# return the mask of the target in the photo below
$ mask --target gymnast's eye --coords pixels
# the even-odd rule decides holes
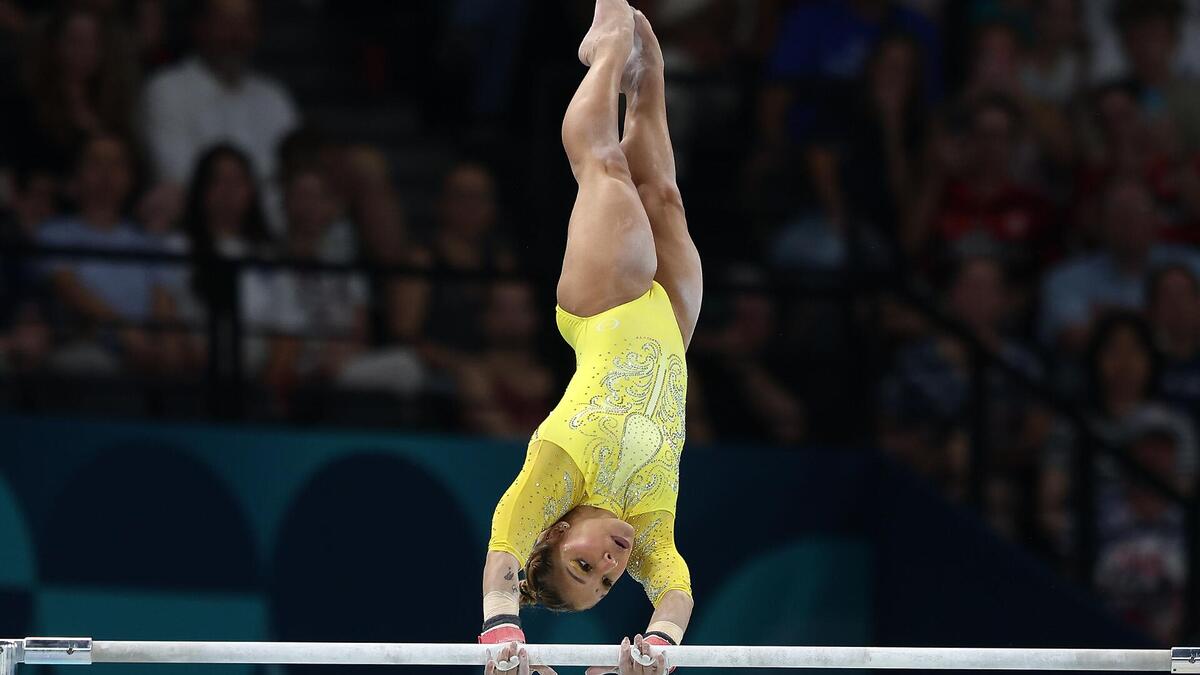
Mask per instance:
[[[576,561],[582,571],[586,573],[591,570],[591,566],[585,561],[581,559]]]

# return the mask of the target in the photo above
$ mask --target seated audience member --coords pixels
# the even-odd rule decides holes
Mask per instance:
[[[1150,328],[1139,314],[1117,311],[1100,318],[1088,345],[1084,360],[1085,378],[1083,393],[1087,419],[1097,439],[1112,446],[1119,446],[1132,436],[1144,414],[1165,415],[1174,419],[1185,429],[1190,429],[1190,423],[1182,416],[1166,407],[1159,398],[1163,359],[1156,349]],[[1078,444],[1084,441],[1065,423],[1057,426],[1042,454],[1043,464],[1039,490],[1040,516],[1048,544],[1064,556],[1072,550],[1073,533],[1069,515],[1073,456],[1080,451]],[[1101,459],[1097,465],[1098,476],[1109,482],[1117,472],[1110,460]]]
[[[1162,237],[1173,241],[1200,242],[1200,172],[1200,153],[1183,153],[1177,143],[1156,133],[1149,117],[1139,105],[1136,83],[1123,81],[1100,86],[1091,97],[1091,114],[1082,126],[1089,131],[1094,128],[1094,143],[1076,181],[1076,218],[1083,224],[1096,222],[1101,192],[1106,184],[1121,178],[1140,180],[1146,184],[1159,204],[1164,218]],[[1085,240],[1095,240],[1094,232],[1080,232]]]
[[[943,135],[932,140],[933,163],[917,196],[913,201],[906,228],[905,238],[910,250],[919,253],[945,253],[956,243],[969,238],[991,241],[1022,275],[1046,257],[1051,246],[1050,232],[1056,218],[1052,206],[1045,196],[1020,182],[1013,172],[1014,156],[1020,136],[1020,114],[1008,98],[986,97],[970,105],[966,111],[961,139]]]
[[[505,281],[492,286],[488,305],[482,319],[486,347],[461,370],[459,381],[460,394],[467,423],[473,430],[491,436],[507,438],[528,437],[529,429],[537,427],[555,402],[554,376],[543,361],[539,349],[539,314],[532,287],[527,282]]]
[[[1121,45],[1130,65],[1130,74],[1140,89],[1140,103],[1158,133],[1180,145],[1183,150],[1190,153],[1200,151],[1200,79],[1195,75],[1181,74],[1175,70],[1175,60],[1180,44],[1180,29],[1183,10],[1180,0],[1118,0],[1113,15],[1121,40]]]
[[[1164,398],[1195,418],[1200,417],[1200,288],[1194,268],[1181,265],[1170,265],[1154,271],[1147,285],[1147,314],[1156,338],[1157,345],[1164,359],[1161,387]]]
[[[350,361],[365,350],[368,343],[367,305],[368,295],[365,281],[359,274],[350,272],[276,269],[268,273],[258,289],[246,298],[247,329],[270,337],[263,372],[265,380],[286,407],[289,394],[308,382],[335,380]],[[319,263],[338,262],[323,246],[329,229],[338,216],[339,206],[322,170],[301,168],[293,171],[284,184],[287,237],[282,246],[283,256],[290,261]]]
[[[164,366],[158,337],[136,325],[150,320],[169,321],[175,315],[169,295],[163,290],[159,270],[154,264],[137,262],[115,262],[84,258],[51,259],[45,264],[54,295],[66,315],[62,318],[78,330],[77,337],[87,338],[87,347],[56,355],[56,361],[69,368],[75,365],[109,371],[116,365],[113,356],[140,370],[155,370]],[[74,178],[78,213],[46,223],[38,232],[38,242],[45,246],[125,251],[156,251],[156,245],[125,217],[136,178],[131,146],[119,137],[99,134],[83,144]]]
[[[789,386],[779,372],[778,318],[776,308],[770,297],[762,292],[740,291],[710,301],[711,312],[708,321],[697,335],[689,354],[689,392],[696,391],[707,404],[704,414],[716,437],[729,440],[766,441],[779,444],[796,444],[803,440],[807,432],[807,412],[803,401]],[[761,276],[754,270],[734,270],[730,276],[734,282],[759,281]]]
[[[1186,611],[1186,594],[1189,576],[1185,511],[1133,477],[1123,476],[1103,488],[1098,496],[1098,547],[1094,581],[1106,603],[1125,621],[1144,630],[1164,645],[1180,639]],[[1196,452],[1194,430],[1188,422],[1166,411],[1151,409],[1138,416],[1123,444],[1133,459],[1156,477],[1186,494],[1190,493],[1196,469]]]
[[[423,252],[414,256],[418,264],[446,275],[426,284],[414,297],[413,314],[419,318],[420,351],[423,359],[434,368],[449,370],[467,354],[479,351],[485,344],[480,318],[486,310],[490,285],[488,281],[456,279],[454,273],[507,273],[516,270],[516,259],[498,231],[499,212],[494,178],[489,170],[481,164],[465,162],[457,165],[445,176],[437,205],[435,229]]]
[[[192,31],[196,54],[154,76],[145,87],[143,103],[146,135],[159,180],[177,184],[185,183],[199,156],[216,142],[230,142],[244,150],[252,160],[257,177],[264,181],[274,178],[276,147],[284,136],[297,125],[298,115],[292,99],[280,85],[252,69],[250,61],[258,42],[258,8],[255,0],[197,0],[192,18]]]
[[[934,334],[914,341],[898,351],[893,372],[884,380],[882,388],[882,441],[885,447],[906,458],[912,465],[942,481],[956,496],[965,496],[967,458],[961,455],[971,423],[972,365],[968,346],[947,334]],[[1012,533],[1025,524],[1016,522],[1018,516],[1007,506],[1021,490],[1027,489],[1033,450],[1044,442],[1045,419],[1023,387],[1010,376],[989,368],[983,371],[989,408],[985,411],[993,484],[988,486],[990,498],[998,502],[988,511],[1003,531]],[[1029,378],[1040,378],[1043,370],[1037,359],[1010,335],[1014,301],[1002,262],[993,257],[979,255],[959,260],[950,278],[946,301],[950,312],[979,340],[983,348]]]
[[[129,136],[137,74],[135,62],[124,46],[119,31],[99,14],[83,8],[68,8],[53,14],[36,38],[26,77],[26,94],[23,105],[6,106],[0,112],[0,156],[11,153],[13,162],[23,170],[33,172],[43,171],[60,179],[70,174],[78,145],[98,132]]]
[[[1122,47],[1118,22],[1114,19],[1123,0],[1086,0],[1082,5],[1087,41],[1090,47],[1089,79],[1095,83],[1130,75],[1130,57]],[[1183,10],[1176,25],[1179,30],[1177,47],[1173,56],[1173,70],[1194,77],[1200,76],[1200,0],[1184,0],[1176,5]]]
[[[895,225],[907,210],[918,172],[918,160],[923,147],[926,126],[920,45],[904,34],[883,37],[868,63],[852,112],[840,110],[835,115],[824,115],[817,136],[808,153],[808,161],[818,196],[834,236],[840,237],[850,219],[861,222],[880,234],[895,256],[900,251],[899,234]],[[803,250],[790,252],[777,249],[776,256],[806,256]]]
[[[346,210],[352,210],[356,207],[354,186],[359,172],[350,165],[348,149],[330,137],[323,129],[313,126],[302,126],[285,135],[279,145],[277,155],[278,176],[288,176],[297,171],[319,170],[324,174],[326,184],[341,208],[335,221],[328,227],[321,245],[324,254],[339,262],[352,262],[360,253],[358,234],[354,223],[347,216]],[[281,236],[286,230],[282,191],[276,181],[262,183],[266,194],[264,201],[269,227]]]
[[[1157,243],[1156,231],[1160,221],[1153,198],[1142,183],[1130,180],[1120,180],[1111,184],[1105,192],[1100,216],[1104,232],[1104,248],[1098,252],[1076,256],[1057,265],[1046,275],[1041,296],[1042,312],[1040,323],[1041,338],[1049,345],[1077,352],[1087,341],[1091,325],[1097,316],[1109,309],[1125,309],[1140,310],[1144,305],[1146,276],[1154,268],[1174,261],[1200,270],[1200,260],[1191,248]]]
[[[0,243],[27,243],[35,240],[40,226],[60,212],[59,182],[53,174],[45,170],[21,170],[15,171],[11,183],[10,203],[8,209],[0,209]]]
[[[1022,87],[1028,96],[1041,104],[1061,107],[1071,104],[1087,80],[1086,66],[1089,56],[1085,48],[1082,19],[1083,5],[1090,3],[1086,0],[1039,0],[1033,3],[1033,38],[1021,67],[1020,76]]]
[[[181,320],[198,327],[182,348],[191,368],[198,368],[205,362],[208,345],[205,325],[212,312],[232,312],[236,302],[244,326],[254,322],[254,313],[265,310],[262,306],[250,307],[251,298],[261,298],[265,271],[242,267],[234,278],[227,278],[218,261],[271,257],[274,251],[260,203],[258,183],[248,157],[235,146],[219,143],[202,155],[193,173],[186,195],[180,230],[184,239],[177,251],[190,256],[190,264],[174,271],[170,288]],[[262,364],[264,349],[262,339],[250,337],[243,341],[244,363]]]
[[[394,183],[394,179],[386,156],[376,148],[364,145],[347,148],[344,154],[346,183],[344,189],[347,215],[356,224],[362,261],[384,267],[414,265],[426,258],[412,240],[404,207]],[[374,275],[372,279],[372,296],[380,298],[377,314],[371,318],[373,331],[387,342],[411,345],[416,342],[424,317],[419,314],[420,302],[427,284],[408,275]]]
[[[1059,104],[1041,102],[1026,89],[1023,68],[1028,51],[1025,42],[1010,24],[999,22],[986,24],[977,28],[973,38],[966,80],[959,96],[959,105],[967,108],[989,99],[999,99],[1012,106],[1021,122],[1020,128],[1014,127],[1011,172],[1023,185],[1044,181],[1045,175],[1053,175],[1058,167],[1070,166],[1074,159],[1073,134],[1068,120]]]
[[[767,78],[770,83],[763,99],[762,131],[766,142],[778,145],[788,140],[804,144],[809,138],[821,107],[844,103],[849,89],[862,74],[869,56],[882,36],[889,32],[902,31],[914,36],[921,47],[922,80],[926,85],[925,98],[935,101],[941,94],[941,45],[936,27],[923,15],[891,0],[820,0],[815,2],[796,3],[782,18],[773,50],[767,61]]]

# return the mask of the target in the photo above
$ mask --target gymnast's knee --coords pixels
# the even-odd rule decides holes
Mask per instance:
[[[667,210],[673,210],[681,213],[684,211],[683,198],[678,186],[673,180],[643,182],[637,185],[638,194],[647,212],[661,212]]]
[[[598,178],[615,180],[632,185],[632,175],[629,163],[619,145],[588,147],[579,152],[568,152],[573,173],[578,181]]]

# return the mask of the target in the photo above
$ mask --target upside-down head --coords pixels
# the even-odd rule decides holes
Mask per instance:
[[[542,533],[530,555],[525,570],[525,578],[520,585],[521,602],[522,606],[539,605],[554,611],[564,612],[588,610],[605,597],[625,571],[629,561],[634,533],[632,526],[616,518],[573,518],[569,515]]]

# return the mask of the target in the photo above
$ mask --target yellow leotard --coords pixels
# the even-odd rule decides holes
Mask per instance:
[[[679,461],[685,437],[685,406],[687,383],[685,349],[670,298],[657,281],[642,297],[586,319],[556,308],[558,329],[576,352],[576,370],[562,399],[532,436],[522,470],[497,504],[493,518],[489,550],[511,553],[524,567],[540,533],[580,504],[604,509],[633,526],[636,532],[628,569],[632,577],[641,583],[655,607],[670,589],[691,593],[690,573],[674,542],[674,523],[679,484]]]

